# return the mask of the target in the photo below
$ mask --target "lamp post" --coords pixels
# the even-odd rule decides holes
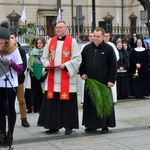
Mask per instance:
[[[61,0],[57,0],[57,11],[58,11],[60,7],[61,10]]]
[[[71,12],[72,18],[71,16],[72,24],[72,35],[74,38],[74,28],[73,15],[73,0],[71,0]]]
[[[121,13],[122,17],[122,25],[121,34],[123,35],[124,34],[123,29],[124,31],[124,24],[123,26],[124,22],[124,16],[123,12],[124,6],[123,0],[121,2],[121,9],[122,15]]]
[[[93,32],[96,26],[96,24],[95,21],[96,23],[95,16],[95,0],[92,0],[92,28]]]

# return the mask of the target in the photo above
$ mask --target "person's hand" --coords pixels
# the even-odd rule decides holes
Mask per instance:
[[[88,79],[87,78],[87,75],[85,74],[84,74],[80,77],[84,80]]]
[[[138,63],[137,62],[136,66],[138,69],[142,66]]]
[[[125,69],[122,67],[120,67],[119,70],[122,71]]]
[[[60,69],[64,69],[65,67],[64,63],[63,65],[62,63],[59,67]]]
[[[11,63],[11,61],[9,59],[5,58],[4,59],[0,59],[0,62],[4,65],[5,65],[9,66]]]
[[[114,85],[114,83],[110,82],[107,83],[108,87],[113,87]]]

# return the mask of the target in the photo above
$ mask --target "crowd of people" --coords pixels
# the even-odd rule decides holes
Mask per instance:
[[[118,65],[117,76],[117,99],[120,100],[125,99],[130,97],[134,98],[142,98],[150,95],[149,80],[149,61],[148,48],[146,44],[144,43],[143,39],[137,37],[136,34],[133,34],[133,36],[130,40],[130,43],[123,41],[116,42],[116,47],[119,53],[119,60],[117,61]]]
[[[70,135],[74,129],[79,129],[78,106],[78,91],[81,95],[81,101],[83,105],[83,112],[82,125],[85,126],[85,132],[93,132],[100,128],[103,134],[109,132],[109,127],[115,127],[116,123],[114,105],[118,100],[128,98],[129,96],[133,96],[137,98],[142,98],[150,95],[149,80],[149,63],[148,50],[141,39],[134,36],[131,41],[135,44],[129,44],[119,39],[114,45],[110,40],[110,34],[106,32],[103,28],[97,27],[89,35],[89,42],[80,50],[76,40],[67,34],[67,24],[63,21],[57,22],[55,29],[56,36],[52,37],[46,44],[44,37],[41,36],[36,39],[35,45],[27,55],[20,45],[20,44],[16,42],[15,33],[9,31],[9,23],[5,21],[0,24],[0,109],[0,146],[11,146],[13,140],[13,136],[16,119],[15,103],[15,99],[18,99],[21,117],[21,125],[25,127],[31,127],[27,119],[27,113],[39,113],[39,117],[36,123],[37,125],[45,128],[47,134],[57,133],[61,128],[65,128],[64,135]],[[91,94],[85,86],[87,78],[95,80],[112,91],[112,95],[110,94],[111,111],[109,116],[99,117],[95,105],[93,104]],[[7,127],[7,119],[8,121],[8,130]],[[103,95],[99,97],[103,99]],[[80,91],[78,89],[80,86]]]

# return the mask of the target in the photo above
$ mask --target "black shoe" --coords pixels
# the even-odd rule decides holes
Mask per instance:
[[[50,129],[44,132],[48,134],[55,133],[56,133],[60,130],[58,129]]]
[[[139,96],[139,99],[143,99],[145,97],[143,96]]]
[[[70,135],[72,133],[72,129],[68,128],[66,128],[65,131],[65,135]]]
[[[30,127],[30,125],[26,119],[24,119],[22,121],[21,120],[22,126],[26,127]]]
[[[139,96],[135,96],[135,98],[139,99],[141,97]]]
[[[102,133],[108,133],[109,131],[110,130],[106,127],[107,128],[102,128]]]
[[[88,128],[87,129],[86,127],[85,132],[92,132],[96,131],[96,129]]]
[[[1,133],[0,134],[0,148],[3,147],[5,147],[5,135]]]
[[[13,141],[13,137],[10,133],[10,135],[8,135],[8,132],[7,135],[5,139],[5,147],[9,147],[8,146],[12,145]]]
[[[34,110],[34,113],[38,113],[39,111],[38,110]]]
[[[27,112],[28,113],[32,113],[32,112],[29,108]]]

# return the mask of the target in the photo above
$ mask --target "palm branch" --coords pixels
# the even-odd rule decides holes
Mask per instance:
[[[97,113],[98,115],[98,117],[103,118],[109,117],[111,115],[113,106],[113,101],[111,89],[107,86],[101,83],[94,79],[90,79],[88,78],[85,82],[85,88],[86,88],[91,99],[93,104],[96,108]]]

